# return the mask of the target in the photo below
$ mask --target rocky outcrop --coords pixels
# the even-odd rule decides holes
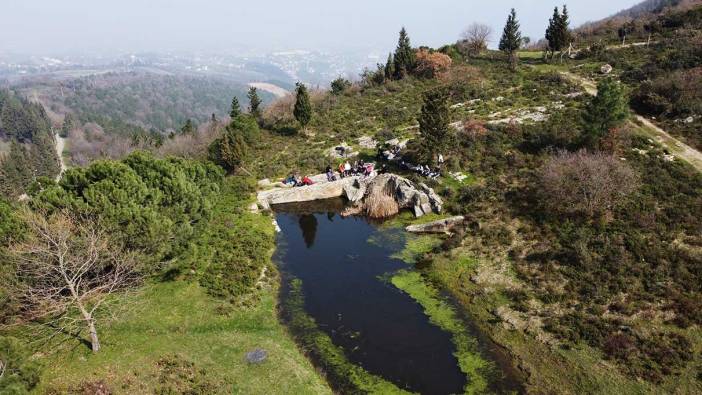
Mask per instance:
[[[394,174],[384,174],[373,178],[360,179],[357,183],[348,186],[346,195],[356,208],[369,204],[365,201],[368,197],[367,191],[370,190],[371,183],[377,187],[379,186],[392,195],[397,203],[400,209],[408,209],[412,210],[415,216],[419,217],[432,212],[441,213],[443,203],[441,199],[433,190],[423,183],[419,184],[419,189],[409,180]]]
[[[463,223],[464,221],[464,216],[456,216],[452,217],[430,222],[424,224],[412,225],[405,227],[406,231],[413,233],[446,233],[450,232],[453,228]]]
[[[332,198],[345,197],[350,203],[349,213],[358,213],[363,212],[363,206],[367,204],[368,192],[371,186],[375,188],[382,188],[395,199],[400,209],[411,209],[417,218],[432,212],[441,213],[443,203],[440,197],[429,187],[421,182],[417,188],[410,180],[394,174],[385,174],[372,177],[349,177],[330,182],[326,182],[326,178],[324,174],[311,177],[317,183],[313,185],[301,187],[278,187],[259,192],[257,197],[259,205],[264,209],[270,209],[271,205],[328,199]]]
[[[257,196],[259,205],[264,209],[270,209],[271,205],[319,200],[334,198],[345,196],[344,190],[346,185],[354,183],[358,177],[350,177],[331,182],[326,182],[326,176],[322,175],[322,177],[316,176],[311,178],[317,183],[309,186],[297,187],[283,187],[275,188],[259,192]]]

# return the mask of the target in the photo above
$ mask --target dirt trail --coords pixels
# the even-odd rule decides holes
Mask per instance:
[[[58,182],[67,168],[63,155],[63,152],[65,148],[65,138],[61,137],[57,132],[55,135],[55,145],[57,154],[59,159],[60,167],[60,173],[56,177],[56,182]]]
[[[669,133],[657,126],[649,120],[639,115],[634,115],[632,122],[649,135],[657,142],[668,149],[672,153],[676,156],[686,161],[699,171],[702,172],[702,153],[670,135]],[[568,79],[581,85],[586,92],[591,95],[597,95],[597,88],[595,82],[572,73],[563,71],[561,74]]]
[[[273,94],[277,97],[283,97],[291,93],[287,90],[274,84],[262,82],[254,82],[247,85],[266,91]]]

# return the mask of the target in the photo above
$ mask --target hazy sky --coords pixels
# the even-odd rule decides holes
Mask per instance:
[[[244,47],[262,50],[328,48],[367,48],[390,49],[395,45],[397,32],[402,25],[407,26],[413,45],[437,46],[455,41],[462,29],[471,22],[478,21],[490,24],[499,32],[510,8],[515,7],[525,35],[535,39],[541,37],[553,7],[562,3],[552,0],[351,0],[75,0],[0,0],[0,50],[25,53],[106,52],[193,50],[213,51],[234,50]],[[573,25],[604,17],[639,2],[639,0],[571,0],[568,4]]]

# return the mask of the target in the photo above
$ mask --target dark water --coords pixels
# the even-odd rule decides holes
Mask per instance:
[[[305,310],[331,338],[334,344],[343,348],[349,360],[405,389],[426,394],[441,394],[462,393],[466,378],[458,367],[450,334],[430,323],[421,306],[381,277],[407,267],[406,263],[388,257],[397,246],[372,244],[367,241],[373,236],[378,236],[378,229],[362,218],[343,218],[333,213],[336,209],[326,207],[329,212],[317,213],[310,211],[278,212],[276,216],[281,230],[277,260],[285,278],[289,280],[291,276],[300,279],[305,300]]]

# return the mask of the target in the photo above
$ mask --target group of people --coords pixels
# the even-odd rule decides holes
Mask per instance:
[[[373,163],[366,163],[362,160],[358,161],[354,161],[353,166],[348,160],[340,164],[338,168],[339,173],[342,178],[352,176],[362,175],[365,176],[370,176],[374,171],[374,167],[375,167]]]
[[[312,185],[315,183],[309,176],[300,177],[300,175],[296,173],[297,174],[292,174],[282,182],[286,185],[297,187]]]
[[[422,176],[430,178],[435,179],[441,176],[441,171],[439,167],[432,169],[430,166],[421,164],[416,166],[406,162],[402,161],[400,164],[400,168],[404,170],[409,170],[421,175]]]

